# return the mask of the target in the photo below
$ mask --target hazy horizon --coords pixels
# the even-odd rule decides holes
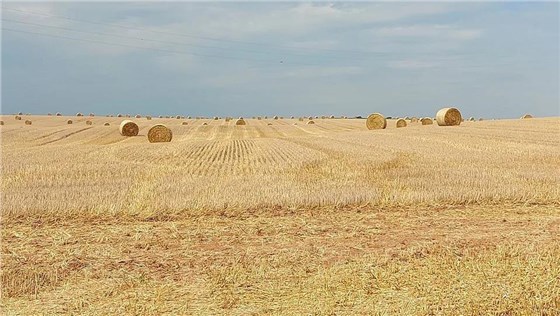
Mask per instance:
[[[374,111],[390,116],[434,116],[438,109],[445,106],[459,107],[465,117],[516,118],[527,112],[537,116],[556,116],[560,115],[559,72],[559,4],[555,2],[527,3],[338,3],[194,3],[182,2],[160,3],[141,2],[109,3],[26,3],[4,2],[2,13],[2,114],[18,112],[41,114],[60,112],[69,115],[77,113],[212,116],[331,115],[363,116]]]

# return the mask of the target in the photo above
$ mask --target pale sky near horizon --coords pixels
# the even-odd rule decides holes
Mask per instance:
[[[538,116],[560,116],[559,2],[476,2],[470,3],[432,2],[388,3],[384,2],[238,3],[197,2],[51,3],[2,2],[2,113],[27,112],[35,113],[62,112],[68,114],[79,112],[206,116],[305,115],[366,115],[374,111],[393,116],[432,116],[443,106],[457,106],[466,117],[513,118],[528,113]]]

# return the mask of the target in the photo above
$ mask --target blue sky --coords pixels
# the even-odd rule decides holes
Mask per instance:
[[[559,75],[559,6],[558,2],[522,3],[477,2],[469,3],[434,2],[388,3],[383,2],[241,3],[134,2],[118,3],[28,3],[4,2],[2,13],[2,113],[25,112],[37,113],[60,112],[71,114],[78,112],[223,116],[286,115],[363,115],[373,112],[396,116],[433,116],[439,108],[450,105],[459,107],[465,116],[506,118],[528,113],[539,116],[560,116]]]

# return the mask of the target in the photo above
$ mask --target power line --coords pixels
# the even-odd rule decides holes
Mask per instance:
[[[141,49],[148,50],[171,53],[176,54],[196,56],[201,57],[205,57],[223,59],[230,59],[234,60],[247,61],[267,63],[276,63],[279,61],[270,60],[256,59],[240,58],[228,56],[193,53],[189,52],[172,50],[138,46],[106,42],[102,41],[94,40],[89,40],[57,35],[18,30],[7,28],[2,27],[2,30],[6,31],[36,35],[54,38],[78,41],[83,42],[101,44],[105,45]],[[283,65],[314,66],[323,66],[319,64],[294,63],[292,62],[282,62]]]
[[[39,27],[44,27],[68,31],[73,32],[96,35],[108,36],[126,39],[139,40],[139,41],[150,42],[183,46],[187,46],[197,48],[202,48],[217,49],[224,50],[224,47],[213,46],[176,42],[170,41],[166,41],[137,37],[123,36],[123,35],[100,32],[91,31],[87,31],[64,27],[41,24],[27,22],[21,21],[2,18],[1,20],[7,22]],[[259,51],[236,48],[228,48],[228,50],[237,50],[241,52],[245,52],[262,54],[266,54],[270,55],[270,52]],[[286,53],[282,53],[283,56],[288,55],[307,57],[313,57],[312,55],[302,54]],[[327,56],[327,58],[335,58],[332,56]]]
[[[130,30],[137,30],[183,37],[200,39],[204,40],[242,44],[260,46],[265,46],[275,48],[287,49],[320,51],[342,53],[365,54],[371,55],[372,54],[386,54],[380,52],[345,50],[341,50],[317,48],[311,49],[293,46],[284,46],[265,43],[235,40],[226,39],[191,35],[189,34],[162,31],[145,28],[126,26],[118,24],[79,19],[63,16],[16,9],[10,8],[3,8],[4,10],[40,16],[56,18],[85,23],[97,25],[102,25],[119,28]]]

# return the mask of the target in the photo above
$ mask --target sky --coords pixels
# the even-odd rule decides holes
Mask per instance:
[[[74,113],[213,116],[302,115],[342,115],[353,116],[379,112],[389,116],[434,116],[438,109],[448,106],[458,107],[465,117],[512,118],[528,113],[538,116],[560,116],[559,2],[392,2],[241,2],[157,2],[89,3],[45,2],[31,3],[2,1],[2,113],[28,112],[37,114],[51,112]]]

